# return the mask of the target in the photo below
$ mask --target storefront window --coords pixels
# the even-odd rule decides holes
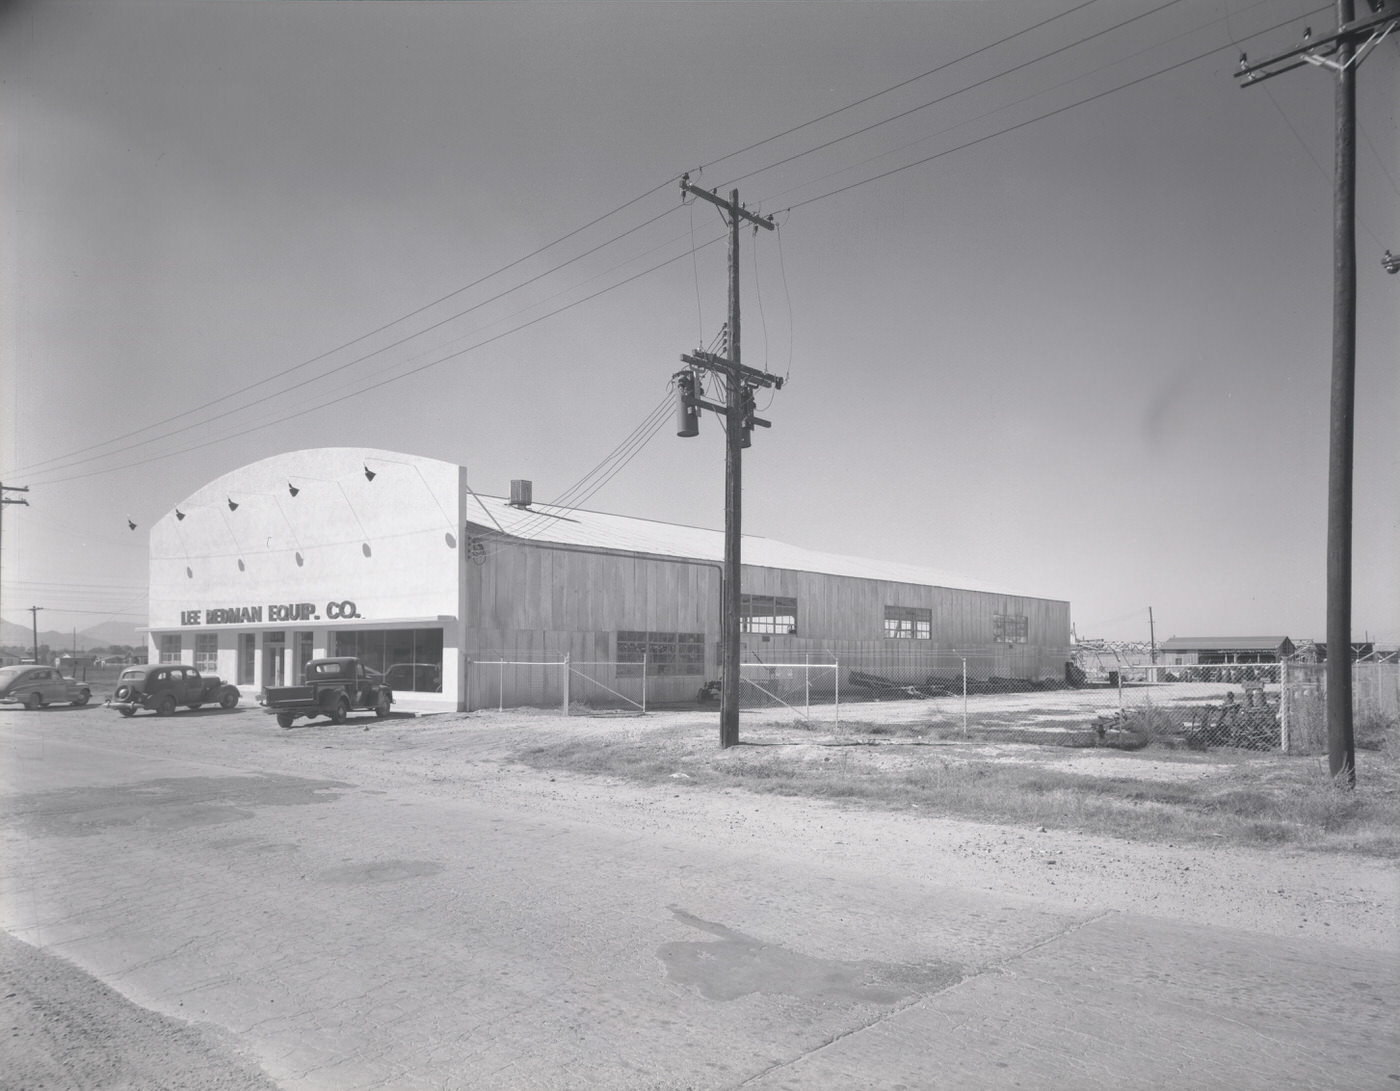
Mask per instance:
[[[335,656],[357,656],[367,667],[384,675],[386,684],[395,692],[442,692],[443,656],[442,629],[421,629],[347,631],[334,633]]]
[[[254,661],[256,638],[256,633],[239,633],[238,638],[237,684],[241,686],[246,685],[250,686],[254,684]]]
[[[217,674],[218,668],[218,634],[196,634],[195,642],[194,665],[196,669],[205,674]]]
[[[165,634],[160,637],[160,663],[180,663],[182,654],[182,639],[180,634]]]

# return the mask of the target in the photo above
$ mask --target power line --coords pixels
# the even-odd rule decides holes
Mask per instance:
[[[564,235],[543,247],[537,249],[529,254],[502,267],[494,272],[475,281],[411,312],[392,322],[383,325],[372,331],[300,364],[276,376],[271,376],[239,390],[212,400],[190,410],[170,416],[164,420],[126,434],[120,437],[83,448],[68,455],[55,457],[36,464],[40,466],[49,466],[48,472],[60,471],[73,468],[87,462],[95,461],[98,457],[109,458],[116,454],[180,434],[199,426],[203,421],[165,433],[160,436],[148,438],[115,451],[110,451],[102,455],[71,461],[64,461],[73,458],[77,455],[103,447],[107,447],[123,438],[129,438],[157,428],[166,423],[170,423],[203,410],[230,400],[275,380],[279,378],[284,378],[293,372],[325,359],[336,352],[359,343],[378,333],[388,329],[398,323],[423,313],[434,306],[490,279],[490,278],[517,266],[523,262],[575,236],[615,214],[637,203],[662,187],[658,186],[649,190],[630,201],[576,229]],[[498,300],[513,291],[535,282],[576,262],[629,235],[641,230],[669,214],[673,210],[669,210],[652,218],[578,255],[515,286],[505,289],[489,299],[457,313],[427,327],[406,335],[398,340],[364,355],[358,357],[329,371],[320,373],[315,377],[279,391],[275,394],[254,400],[237,408],[232,412],[240,412],[252,408],[276,397],[284,397],[288,390],[297,389],[326,376],[342,371],[356,364],[364,362],[385,351],[403,344],[412,339],[438,328],[487,304]],[[1037,121],[1042,120],[1056,115],[1074,107],[1104,96],[1118,90],[1121,90],[1185,64],[1193,62],[1185,61],[1152,74],[1129,82],[1076,103],[1048,112],[1037,117],[1006,128],[999,131],[936,154],[882,173],[830,192],[790,205],[789,209],[801,207],[845,191],[867,182],[876,181],[914,166],[918,166],[954,152],[970,147],[996,136],[1022,128]],[[718,163],[781,138],[791,133],[810,126],[846,110],[904,86],[946,68],[963,60],[969,59],[994,47],[1031,32],[1069,14],[1089,6],[1095,0],[1088,1],[1059,14],[991,44],[980,48],[910,79],[903,81],[874,95],[868,96],[836,111],[832,111],[813,120],[791,128],[764,140],[757,142],[713,162]],[[1179,1],[1169,0],[1169,2],[1158,6],[1142,14],[1106,30],[1097,32],[1093,35],[1069,46],[1060,47],[1030,61],[1024,62],[995,76],[979,81],[971,87],[983,86],[992,80],[1019,70],[1085,42],[1093,39],[1138,19],[1144,18]],[[123,469],[144,464],[209,445],[209,443],[201,443],[162,455],[93,472],[54,479],[58,481],[67,481],[102,473],[117,469]],[[342,397],[327,401],[319,402],[313,406],[294,414],[285,415],[273,421],[260,424],[251,429],[243,429],[240,434],[245,433],[250,430],[258,430],[265,427],[301,416],[336,403],[346,399]],[[408,371],[391,379],[376,383],[362,389],[349,396],[353,396],[379,387],[389,382],[408,377],[424,369],[420,367]],[[894,119],[890,118],[842,137],[837,140],[847,139],[851,137]],[[765,170],[770,169],[790,161],[799,156],[791,156],[760,169]],[[455,353],[423,366],[429,367],[461,354]],[[829,146],[838,141],[829,141],[817,147],[801,154],[809,154],[813,151]],[[499,339],[499,337],[475,344],[464,351],[468,351],[472,349]],[[913,109],[921,109],[950,97],[950,94],[934,101]],[[533,323],[525,323],[510,329],[506,333],[513,333]],[[913,111],[905,111],[895,117],[903,117]],[[231,437],[224,436],[210,442],[218,442]],[[549,317],[560,312],[555,311],[543,317]],[[960,93],[971,88],[965,88],[952,94]],[[690,253],[694,254],[698,247],[693,247]],[[577,302],[586,302],[591,296]],[[61,465],[51,465],[54,463],[64,463]],[[1201,59],[1197,57],[1191,60]],[[1200,56],[1210,55],[1207,53]]]
[[[1108,69],[1113,68],[1142,55],[1196,34],[1220,23],[1230,23],[1228,15],[1115,59],[1088,71],[1079,73],[1067,79],[982,113],[941,130],[927,134],[907,143],[845,166],[797,186],[790,187],[776,195],[769,195],[768,200],[808,185],[844,174],[860,166],[886,158],[906,149],[925,143],[937,136],[943,135],[1040,97]],[[1260,6],[1270,0],[1256,0],[1255,7]],[[1283,23],[1257,33],[1268,33]],[[1232,36],[1231,42],[1237,47],[1238,43]],[[961,148],[953,148],[948,151],[957,151]],[[760,168],[754,175],[767,168]]]
[[[321,381],[441,327],[503,298],[615,243],[674,213],[677,209],[673,207],[617,235],[612,238],[541,273],[426,327],[413,332],[397,340],[328,370],[321,371],[301,381],[239,406],[227,412],[242,412],[270,401],[284,397],[290,392]],[[57,462],[63,465],[49,466],[48,470],[34,470],[36,474],[65,470],[103,458],[108,458],[145,445],[185,433],[208,423],[207,418],[125,446],[85,458],[64,461],[72,456],[57,456],[34,465],[39,466]],[[201,409],[229,400],[278,378],[282,378],[307,365],[302,364],[276,376],[269,377],[242,389],[205,404]],[[133,435],[159,427],[159,423],[169,423],[199,411],[199,409],[182,412],[158,423],[128,434]],[[73,452],[73,456],[99,447],[105,447],[119,440],[114,439]],[[338,350],[331,350],[307,363],[321,360]],[[367,334],[347,344],[355,344],[373,334]],[[412,313],[416,315],[434,305],[430,304]],[[506,269],[526,259],[520,259]],[[451,295],[460,294],[465,288]],[[442,299],[451,298],[450,294]]]
[[[797,153],[740,176],[735,180],[744,180],[864,134],[899,120],[1042,62],[1057,55],[1080,47],[1087,43],[1182,2],[1182,0],[1167,0],[1158,6],[1083,38],[943,95]]]
[[[30,468],[47,467],[47,472],[70,469],[101,458],[109,458],[144,445],[173,437],[201,426],[208,421],[202,419],[188,425],[112,450],[86,458],[75,458],[78,455],[107,448],[123,439],[132,438],[222,404],[251,391],[257,389],[325,359],[335,353],[357,344],[404,321],[423,313],[431,308],[515,267],[620,212],[644,199],[663,187],[656,186],[605,214],[518,259],[504,266],[409,313],[293,367],[276,375],[270,376],[242,388],[206,402],[201,405],[100,443],[89,445],[76,451],[36,463]],[[662,217],[658,216],[619,235],[598,246],[520,284],[507,289],[467,310],[459,312],[429,326],[406,335],[400,339],[330,370],[319,372],[317,376],[240,406],[232,411],[241,412],[276,398],[284,396],[287,392],[337,373],[444,325],[508,294],[540,279],[630,234],[642,229]],[[1087,0],[1077,6],[973,51],[910,79],[834,111],[742,149],[714,162],[720,162],[809,126],[835,114],[854,107],[923,78],[1043,27],[1074,12],[1090,6],[1096,0]],[[1162,8],[1180,0],[1170,0]],[[671,209],[661,215],[670,214]]]
[[[1085,105],[1199,61],[1214,54],[1232,48],[1227,44],[1212,47],[1205,51],[1147,74],[1028,119],[953,147],[788,206],[782,211],[791,211],[892,176],[915,167],[924,165],[959,151],[982,144],[996,137],[1011,133]],[[1256,33],[1266,33],[1295,20],[1291,19]]]
[[[687,250],[577,300],[459,350],[426,363],[394,377],[384,379],[362,388],[320,403],[307,409],[292,413],[193,445],[124,464],[48,480],[47,484],[71,481],[136,467],[224,442],[292,420],[317,410],[327,408],[378,388],[422,372],[486,346],[624,286],[688,256]],[[721,240],[716,238],[700,245],[706,248]]]
[[[562,508],[579,507],[604,486],[644,448],[660,429],[669,415],[671,397],[669,389],[664,396],[618,446],[596,464],[581,478],[544,507]],[[537,528],[541,529],[552,521],[551,516],[540,514],[535,520],[522,523],[514,533],[521,537],[530,537]]]
[[[490,280],[531,259],[563,243],[657,192],[674,184],[678,176],[673,176],[664,182],[529,253],[510,262],[505,265],[410,312],[279,373],[264,378],[237,390],[210,400],[201,405],[108,440],[82,448],[68,454],[43,460],[33,466],[44,466],[56,461],[63,461],[74,456],[109,445],[172,422],[214,406],[313,364],[368,339]],[[555,271],[595,251],[591,250],[545,273]],[[608,245],[641,228],[634,228],[601,245]],[[540,278],[536,277],[523,283],[528,284]],[[400,341],[384,348],[394,347]],[[429,330],[437,327],[430,325]]]
[[[690,173],[700,175],[706,167],[711,167],[831,118],[839,114],[858,107],[990,50],[1092,5],[1098,0],[1086,0],[1076,6],[1024,29],[877,92],[730,153],[697,168]]]

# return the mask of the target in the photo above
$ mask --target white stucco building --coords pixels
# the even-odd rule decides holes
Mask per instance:
[[[395,671],[395,682],[407,679],[419,706],[460,708],[459,671],[441,667],[460,660],[465,609],[460,539],[464,519],[465,469],[439,461],[372,449],[327,448],[276,455],[225,474],[180,502],[153,527],[150,538],[150,660],[181,661],[221,674],[251,695],[265,686],[300,680],[300,666],[314,657],[356,653],[381,672],[407,664],[428,664],[436,671]]]
[[[723,532],[637,518],[532,504],[527,481],[510,497],[485,496],[469,488],[465,468],[436,460],[368,448],[325,448],[279,454],[227,473],[175,505],[150,531],[150,659],[185,662],[232,680],[251,698],[264,686],[300,681],[303,664],[322,655],[355,655],[386,674],[400,704],[428,711],[575,699],[558,671],[490,664],[505,660],[589,663],[599,690],[622,698],[643,688],[652,701],[685,701],[718,675]],[[744,538],[740,618],[747,660],[769,662],[839,659],[842,674],[880,668],[881,657],[919,681],[934,677],[949,654],[974,655],[968,670],[976,676],[1040,683],[1062,678],[1069,655],[1069,603],[1010,592],[922,567],[826,554],[763,538]]]

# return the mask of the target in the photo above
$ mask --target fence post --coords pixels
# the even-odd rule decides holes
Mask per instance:
[[[563,702],[563,714],[566,718],[569,714],[570,659],[570,655],[566,652],[563,661],[563,676],[562,680]]]
[[[470,656],[464,657],[464,684],[465,710],[468,712],[473,711],[471,702],[472,660]]]
[[[839,730],[840,724],[840,690],[839,686],[840,678],[840,663],[839,656],[834,656],[835,662],[835,721],[836,729]]]
[[[504,669],[505,661],[502,654],[500,658],[500,663],[498,667],[498,712],[503,712]]]
[[[961,658],[962,682],[963,714],[963,728],[965,737],[968,732],[968,714],[967,691],[967,667],[966,658]]]
[[[649,654],[644,651],[642,661],[641,705],[641,711],[644,716],[646,712],[648,684],[647,678],[648,676],[647,663]]]
[[[1280,736],[1281,752],[1285,754],[1289,753],[1290,704],[1288,675],[1289,671],[1289,664],[1286,660],[1279,663],[1280,691]]]

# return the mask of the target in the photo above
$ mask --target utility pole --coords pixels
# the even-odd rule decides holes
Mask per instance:
[[[37,624],[37,613],[44,608],[36,606],[30,606],[32,618],[33,648],[33,658],[36,665],[39,661],[38,651]]]
[[[1330,70],[1335,75],[1334,228],[1334,275],[1328,495],[1326,669],[1329,769],[1333,778],[1343,776],[1349,785],[1355,785],[1355,754],[1353,730],[1351,625],[1356,286],[1355,217],[1355,82],[1358,65],[1400,22],[1400,6],[1393,0],[1367,0],[1372,13],[1356,21],[1353,0],[1336,0],[1336,32],[1313,41],[1310,30],[1305,31],[1304,44],[1252,65],[1242,53],[1237,75],[1246,87],[1306,64]]]
[[[739,203],[738,189],[731,190],[727,201],[713,192],[691,185],[688,173],[681,178],[681,193],[696,196],[718,207],[727,220],[729,231],[728,264],[729,268],[727,346],[726,357],[700,351],[680,357],[690,368],[676,374],[680,403],[678,407],[678,435],[689,437],[698,434],[697,408],[705,408],[723,416],[726,430],[725,548],[721,619],[722,639],[722,677],[720,731],[720,748],[731,747],[739,742],[741,565],[742,449],[749,446],[752,426],[768,427],[771,423],[754,417],[754,386],[782,387],[783,379],[741,365],[740,351],[739,229],[742,221],[773,231],[773,219],[751,213]],[[725,377],[726,400],[723,407],[697,398],[696,377],[700,370],[712,371]]]
[[[28,506],[28,499],[5,496],[4,493],[11,492],[29,492],[28,487],[5,486],[0,482],[0,557],[3,557],[3,513],[5,505],[16,504]],[[0,581],[0,588],[4,587],[2,581]],[[0,617],[4,616],[0,611]]]
[[[1157,648],[1155,640],[1155,624],[1153,618],[1153,608],[1149,606],[1150,653],[1150,660],[1151,664],[1155,665],[1157,661]]]

